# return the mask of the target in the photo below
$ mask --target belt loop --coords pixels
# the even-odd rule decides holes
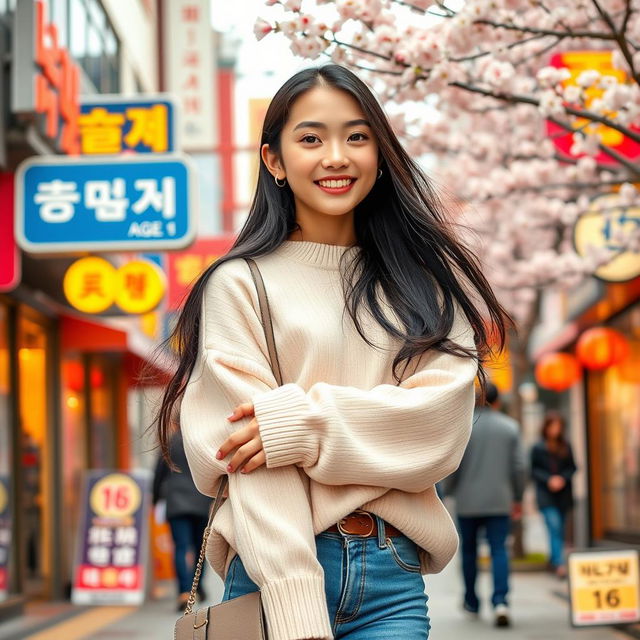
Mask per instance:
[[[374,515],[375,521],[376,519],[377,531],[378,545],[380,549],[384,549],[387,545],[386,541],[385,524],[384,520],[380,517],[378,515]]]

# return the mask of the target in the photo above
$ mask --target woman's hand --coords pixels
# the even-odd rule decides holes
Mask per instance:
[[[267,462],[260,435],[258,423],[255,417],[253,403],[244,403],[235,408],[231,415],[226,418],[231,422],[235,422],[241,419],[249,417],[253,418],[248,425],[238,430],[223,443],[216,455],[217,460],[223,460],[231,451],[236,450],[227,467],[227,472],[232,473],[239,469],[243,473],[249,473]]]
[[[559,475],[554,475],[549,478],[547,485],[549,490],[555,493],[563,489],[566,483],[565,479]]]

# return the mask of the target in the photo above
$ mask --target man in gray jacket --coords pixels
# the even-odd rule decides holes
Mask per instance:
[[[494,589],[492,598],[495,626],[506,627],[510,625],[508,603],[509,561],[506,546],[506,541],[510,527],[510,517],[519,518],[521,514],[521,503],[525,480],[525,461],[519,426],[517,422],[498,411],[500,403],[498,390],[492,383],[488,383],[486,391],[486,406],[477,406],[470,440],[458,470],[444,482],[445,494],[455,497],[461,540],[463,577],[465,584],[464,609],[474,615],[478,615],[480,605],[475,589],[477,570],[477,547],[479,530],[484,529],[490,547]]]

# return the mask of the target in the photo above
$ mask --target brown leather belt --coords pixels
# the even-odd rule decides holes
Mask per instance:
[[[378,535],[375,518],[371,513],[361,510],[356,510],[343,518],[337,523],[325,530],[332,533],[340,533],[344,535],[355,535],[366,538],[371,537],[375,537]],[[401,532],[385,521],[385,538],[404,535]]]

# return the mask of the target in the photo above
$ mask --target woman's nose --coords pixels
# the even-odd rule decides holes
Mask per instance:
[[[322,166],[327,169],[330,168],[335,168],[347,166],[349,162],[347,155],[340,144],[335,144],[328,147],[328,152],[322,162]]]

